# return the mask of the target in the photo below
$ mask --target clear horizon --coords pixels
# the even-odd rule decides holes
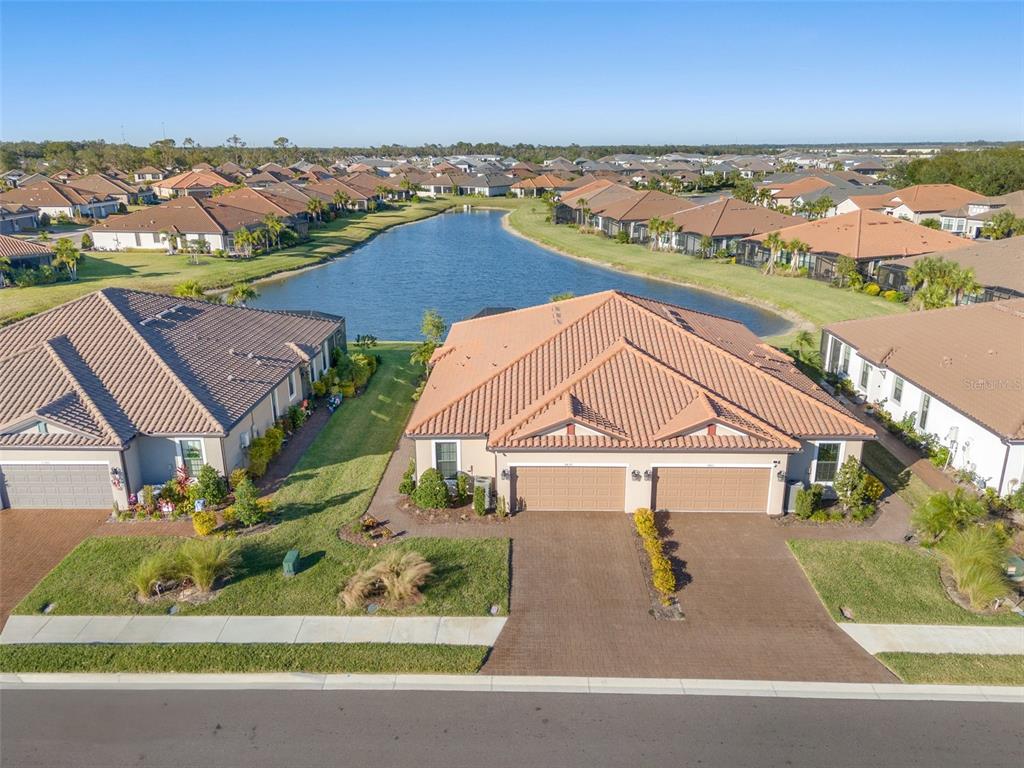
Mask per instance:
[[[252,146],[269,146],[278,135],[306,147],[362,147],[489,142],[555,145],[872,144],[1003,142],[1024,138],[1024,4],[1018,3],[532,3],[197,3],[2,2],[0,136],[4,141],[101,140],[145,145],[165,137],[217,147],[235,133]],[[47,73],[68,73],[64,78],[34,75],[25,61],[38,60],[40,40],[31,32],[46,20]],[[658,30],[680,31],[645,43],[652,21]],[[113,41],[105,55],[96,56],[97,40]],[[84,29],[93,38],[86,53],[81,40]]]

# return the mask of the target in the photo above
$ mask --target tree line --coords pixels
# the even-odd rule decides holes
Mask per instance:
[[[897,165],[886,174],[885,181],[897,189],[917,184],[953,184],[987,196],[1004,194],[1024,188],[1024,145],[1018,144],[972,151],[945,151],[931,158],[919,158]]]

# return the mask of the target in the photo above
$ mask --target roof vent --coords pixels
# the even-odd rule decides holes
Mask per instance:
[[[234,381],[235,379],[234,375],[232,374],[228,374],[227,376],[227,380],[230,381]]]

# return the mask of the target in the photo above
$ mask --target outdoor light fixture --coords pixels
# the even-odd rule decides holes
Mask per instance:
[[[785,472],[781,470],[776,473],[777,480],[781,482],[785,480]]]
[[[510,473],[508,469],[509,468],[503,468],[501,471],[501,479],[504,480],[509,480],[510,478]]]
[[[652,480],[652,473],[650,469],[648,469],[644,471],[643,476],[644,480],[648,482]]]
[[[631,473],[631,477],[633,481],[640,481],[641,479],[641,474],[639,470],[633,470]]]

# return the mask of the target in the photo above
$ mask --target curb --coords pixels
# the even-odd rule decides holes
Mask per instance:
[[[898,701],[980,702],[1024,704],[1024,687],[938,685],[875,684],[695,679],[499,676],[464,675],[263,673],[257,674],[37,673],[2,673],[0,677],[0,690],[220,690],[407,691],[419,691],[652,695],[727,696]]]

